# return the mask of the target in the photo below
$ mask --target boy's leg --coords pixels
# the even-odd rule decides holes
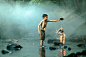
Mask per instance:
[[[43,40],[40,41],[40,46],[43,46]]]

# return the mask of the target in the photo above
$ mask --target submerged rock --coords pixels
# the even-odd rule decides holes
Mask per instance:
[[[48,49],[53,50],[59,49],[55,47],[48,47]]]
[[[69,47],[67,48],[65,49],[69,51],[72,49]]]
[[[2,50],[1,53],[4,54],[13,53],[7,50]]]
[[[85,44],[79,44],[76,46],[81,47],[85,47]]]

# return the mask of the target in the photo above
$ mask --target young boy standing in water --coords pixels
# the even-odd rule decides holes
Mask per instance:
[[[48,20],[48,15],[47,14],[43,14],[42,18],[43,16],[43,19],[38,26],[39,39],[42,40],[40,42],[40,46],[43,46],[43,42],[45,39],[45,29],[47,25],[47,22],[53,22],[60,21],[60,19],[58,20]],[[41,29],[40,27],[41,24]]]

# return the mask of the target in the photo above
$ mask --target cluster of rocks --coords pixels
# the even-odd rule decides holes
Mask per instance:
[[[6,47],[6,49],[4,49],[0,52],[3,54],[13,53],[11,52],[14,50],[16,51],[21,50],[21,48],[24,48],[20,45],[15,43],[10,42]]]
[[[84,50],[81,52],[72,53],[66,56],[62,56],[65,57],[75,57],[82,56],[86,56],[86,50]],[[79,44],[76,46],[81,47],[82,47],[86,48],[86,44]]]
[[[86,50],[84,50],[81,52],[72,53],[66,56],[62,56],[65,57],[78,57],[83,55],[84,56],[85,55],[86,57]]]
[[[48,49],[53,50],[60,49],[64,49],[70,51],[72,49],[70,47],[64,46],[60,46],[56,47],[48,47]]]
[[[71,49],[71,48],[63,45],[63,43],[62,43],[58,40],[54,39],[50,39],[49,38],[48,43],[53,43],[54,47],[51,47],[51,46],[47,48],[51,50],[64,49],[70,51]],[[81,52],[72,53],[66,56],[62,56],[65,57],[76,57],[86,55],[86,50],[84,50]],[[77,46],[82,48],[82,47],[86,48],[86,44],[85,43],[83,44],[78,44]],[[84,37],[85,37],[85,36],[84,35]],[[56,46],[58,47],[55,47]]]
[[[53,43],[54,46],[59,46],[57,47],[51,47],[51,46],[47,48],[51,50],[61,49],[65,49],[70,51],[72,49],[70,47],[64,46],[64,44],[59,41],[61,40],[53,39],[49,39],[48,41],[49,45],[51,43]]]

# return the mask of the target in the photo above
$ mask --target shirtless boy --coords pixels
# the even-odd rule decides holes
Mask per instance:
[[[59,20],[48,20],[48,15],[47,14],[43,14],[42,18],[43,16],[43,20],[39,23],[38,28],[39,38],[41,41],[40,42],[40,46],[43,46],[43,42],[45,39],[45,29],[47,25],[47,22],[53,22],[60,21],[60,17]],[[40,27],[41,24],[41,29]]]
[[[63,29],[64,28],[60,28],[57,32],[58,35],[60,35],[60,42],[63,43],[64,46],[65,42],[65,35]]]

